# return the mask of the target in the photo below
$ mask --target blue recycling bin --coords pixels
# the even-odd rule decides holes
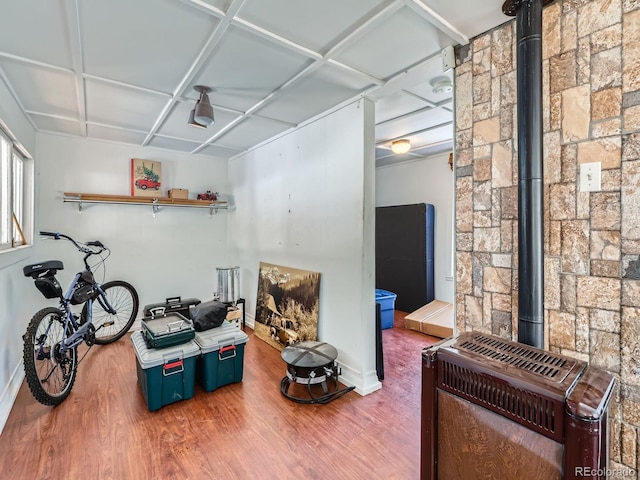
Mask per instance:
[[[376,289],[376,302],[381,304],[381,328],[384,329],[392,328],[394,323],[394,319],[395,301],[398,296],[394,293],[381,289]]]

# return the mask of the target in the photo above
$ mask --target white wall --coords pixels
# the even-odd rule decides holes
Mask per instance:
[[[238,210],[229,218],[230,249],[241,268],[241,290],[246,299],[249,318],[255,314],[259,262],[267,262],[321,273],[320,304],[318,327],[318,338],[333,345],[338,349],[343,378],[364,395],[381,387],[375,372],[374,215],[374,199],[373,104],[368,100],[360,100],[231,161],[229,168],[229,180]]]
[[[38,153],[35,160],[35,230],[61,231],[81,241],[100,240],[113,251],[106,263],[106,279],[123,279],[133,284],[139,293],[141,309],[145,304],[159,302],[170,296],[196,297],[205,300],[211,299],[216,288],[216,267],[228,265],[227,242],[228,212],[222,211],[210,217],[208,209],[163,208],[153,217],[151,206],[111,205],[85,205],[81,214],[74,203],[63,203],[63,191],[128,195],[130,191],[130,158],[135,157],[162,161],[164,186],[186,188],[193,192],[218,191],[224,194],[227,190],[227,161],[206,156],[183,154],[164,150],[47,134],[34,134],[33,141],[28,138],[22,143],[35,145]],[[27,264],[48,259],[61,259],[66,268],[57,275],[65,287],[82,265],[82,257],[70,243],[62,241],[44,241],[36,235],[33,246],[8,253],[0,253],[0,358],[0,431],[6,421],[24,376],[22,364],[22,336],[30,319],[37,310],[52,303],[39,295],[31,280],[22,276],[22,267]],[[7,99],[0,96],[0,104],[6,107]],[[14,118],[17,112],[10,112],[9,118]]]
[[[424,203],[429,203],[435,206],[435,263],[434,267],[435,295],[436,299],[454,304],[454,291],[453,252],[454,246],[453,233],[454,175],[448,163],[449,153],[376,168],[375,207]]]
[[[216,288],[216,266],[228,265],[227,232],[228,213],[222,210],[210,217],[209,209],[197,209],[164,207],[154,216],[151,206],[96,204],[84,204],[80,214],[76,203],[63,203],[63,192],[73,192],[130,195],[130,159],[134,157],[162,161],[162,194],[172,187],[189,189],[192,194],[210,189],[224,194],[227,189],[227,161],[201,155],[180,154],[176,152],[46,134],[39,134],[38,139],[39,159],[36,170],[38,190],[36,230],[59,231],[80,240],[100,240],[113,251],[107,262],[106,279],[121,279],[131,282],[139,293],[141,306],[162,301],[171,296],[194,297],[204,300],[211,299]],[[40,252],[43,257],[64,260],[65,270],[58,275],[66,283],[82,266],[81,257],[69,242],[42,240]]]
[[[22,275],[22,267],[33,255],[33,247],[27,246],[16,250],[0,252],[0,332],[0,401],[0,432],[5,423],[23,378],[21,359],[22,355],[22,336],[29,317],[34,313],[33,308],[39,300]],[[4,83],[0,79],[0,119],[10,135],[24,147],[32,157],[36,155],[36,136],[35,131],[11,96]]]

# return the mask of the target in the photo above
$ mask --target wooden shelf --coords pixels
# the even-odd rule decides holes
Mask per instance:
[[[158,212],[160,206],[165,207],[204,208],[208,208],[211,214],[216,213],[220,210],[228,210],[228,205],[226,201],[220,201],[181,199],[165,197],[138,197],[123,195],[115,195],[84,193],[69,192],[63,192],[63,202],[68,203],[77,203],[79,211],[82,211],[83,204],[94,204],[99,203],[110,204],[133,205],[148,205],[152,206],[154,214]]]

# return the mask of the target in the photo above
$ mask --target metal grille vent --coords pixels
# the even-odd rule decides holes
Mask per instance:
[[[551,399],[539,396],[531,392],[520,390],[495,379],[448,362],[442,362],[441,379],[441,386],[446,390],[506,416],[528,425],[533,429],[553,438],[563,433],[557,432],[556,428],[562,429],[562,406]],[[561,419],[556,427],[556,418]]]
[[[506,363],[551,379],[561,381],[572,366],[567,358],[555,355],[512,342],[504,341],[498,338],[486,336],[480,334],[465,340],[455,347],[478,354],[502,363]]]

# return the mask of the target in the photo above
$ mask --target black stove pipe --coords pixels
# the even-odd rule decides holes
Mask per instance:
[[[518,145],[518,283],[518,342],[544,349],[544,256],[543,219],[542,104],[542,7],[553,0],[507,0],[503,6],[503,13],[516,17],[517,41],[517,103]]]

